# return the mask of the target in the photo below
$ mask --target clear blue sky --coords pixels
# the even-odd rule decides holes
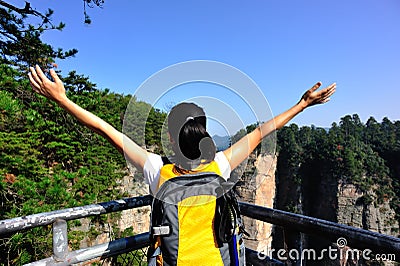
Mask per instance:
[[[262,90],[275,115],[295,104],[303,92],[318,80],[326,84],[337,82],[337,92],[329,103],[323,106],[309,108],[292,121],[298,124],[328,127],[345,115],[358,113],[364,123],[371,115],[379,121],[385,116],[392,120],[400,120],[400,0],[339,0],[331,1],[309,0],[300,1],[276,0],[239,1],[235,0],[201,1],[158,1],[106,0],[103,8],[87,9],[93,24],[84,26],[82,0],[66,1],[32,0],[32,5],[39,10],[49,6],[55,11],[54,22],[64,21],[66,25],[64,32],[47,32],[44,39],[55,47],[74,48],[80,50],[75,58],[57,62],[63,73],[73,70],[88,76],[100,89],[109,88],[117,93],[131,94],[151,75],[172,64],[190,60],[211,60],[225,63],[241,70],[254,80]],[[10,1],[21,6],[24,1]]]

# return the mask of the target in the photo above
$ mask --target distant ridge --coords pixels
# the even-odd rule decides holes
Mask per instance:
[[[216,145],[217,151],[221,151],[227,149],[230,145],[230,136],[223,136],[215,135],[211,137],[214,141]]]

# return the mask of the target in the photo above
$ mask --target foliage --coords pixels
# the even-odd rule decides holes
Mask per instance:
[[[45,30],[52,29],[56,29],[61,30],[65,25],[62,23],[56,26],[51,21],[51,17],[53,13],[53,10],[49,9],[43,13],[38,11],[32,7],[30,2],[25,1],[25,6],[22,8],[17,7],[17,6],[6,1],[0,0],[0,9],[10,13],[11,16],[7,16],[7,13],[0,12],[5,21],[9,20],[13,22],[7,26],[3,27],[3,29],[0,33],[6,37],[11,39],[12,42],[16,40],[15,35],[13,36],[15,28],[14,26],[19,26],[23,25],[23,20],[29,17],[36,18],[38,21],[37,26],[29,27],[27,29],[30,30],[38,30],[39,35]],[[83,2],[84,24],[91,24],[91,19],[87,11],[86,7],[93,8],[96,6],[102,8],[104,4],[105,0],[82,0]],[[27,31],[26,28],[25,27],[21,27],[19,31]]]
[[[28,1],[22,9],[4,1],[0,1],[0,153],[0,197],[1,201],[0,220],[70,207],[85,205],[121,197],[116,181],[126,174],[126,163],[123,156],[103,138],[97,135],[77,122],[74,118],[52,102],[34,93],[30,88],[26,73],[27,67],[39,63],[45,70],[57,60],[73,56],[78,52],[74,49],[65,51],[59,48],[54,48],[40,39],[46,30],[61,30],[66,26],[61,22],[56,25],[52,21],[53,11],[49,9],[42,13],[33,8]],[[131,97],[112,93],[108,90],[98,90],[89,78],[72,71],[63,79],[69,98],[84,108],[96,114],[121,131],[124,113]],[[48,227],[35,229],[7,236],[0,240],[0,252],[7,255],[0,257],[0,265],[9,263],[18,265],[50,256],[51,245]],[[132,130],[141,126],[144,132],[149,134],[145,141],[150,145],[160,147],[160,141],[154,138],[160,131],[159,120],[165,118],[165,114],[151,108],[146,104],[133,99],[130,106],[138,110],[137,114],[142,120],[133,119]],[[70,245],[76,247],[82,237],[81,233],[75,232],[70,235]],[[101,6],[104,1],[84,0],[85,7]],[[151,110],[148,125],[142,125],[147,113],[143,110]],[[85,10],[86,23],[89,18]]]
[[[29,2],[26,2],[24,8],[19,8],[4,1],[0,1],[0,64],[5,64],[14,66],[22,70],[26,70],[28,66],[38,64],[46,68],[52,64],[56,58],[63,59],[73,56],[77,53],[76,49],[64,51],[60,48],[55,48],[41,40],[41,35],[48,30],[62,30],[66,25],[61,22],[55,26],[52,21],[53,10],[49,9],[43,13],[41,13],[32,8]]]
[[[278,132],[279,155],[278,160],[278,172],[292,178],[292,184],[303,185],[310,181],[313,189],[319,185],[312,182],[312,176],[318,176],[315,182],[319,182],[328,176],[333,176],[337,181],[354,184],[366,195],[363,200],[364,204],[390,202],[397,215],[397,220],[400,220],[400,206],[399,202],[400,188],[399,184],[400,176],[400,148],[400,121],[392,122],[385,117],[380,124],[372,116],[365,125],[360,120],[357,114],[342,117],[339,124],[333,123],[331,128],[327,129],[308,127],[299,128],[294,124],[285,127]]]
[[[122,197],[117,188],[117,181],[126,174],[126,163],[123,156],[106,140],[83,126],[63,110],[43,97],[33,94],[26,80],[20,79],[21,73],[15,69],[1,64],[0,85],[0,150],[2,155],[0,161],[0,193],[1,203],[0,220],[75,206],[80,206]],[[70,99],[109,122],[118,129],[122,129],[122,118],[126,107],[132,97],[99,90],[86,77],[72,73],[64,79]],[[9,255],[3,259],[19,264],[49,256],[49,230],[45,228],[39,228],[26,232],[22,232],[0,240],[0,250]],[[152,109],[149,119],[150,123],[146,127],[146,132],[159,132],[161,127],[157,122],[165,119],[165,114]],[[150,110],[149,105],[133,99],[130,104],[140,110]],[[160,147],[160,139],[147,137],[146,141],[150,144]],[[70,244],[76,246],[76,241],[82,237],[74,234]],[[138,115],[146,120],[147,113]],[[138,125],[132,124],[133,128]]]
[[[91,20],[89,15],[88,14],[86,10],[86,6],[87,7],[93,8],[94,6],[103,7],[104,1],[105,0],[83,0],[84,6],[84,16],[85,18],[84,23],[87,24],[91,24]]]

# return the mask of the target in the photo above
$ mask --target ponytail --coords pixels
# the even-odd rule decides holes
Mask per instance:
[[[192,161],[197,160],[203,161],[210,162],[214,159],[216,150],[215,145],[211,138],[209,134],[201,123],[197,122],[195,118],[187,121],[183,126],[179,134],[178,143],[183,156]]]
[[[214,160],[216,152],[216,146],[206,129],[206,118],[203,110],[195,104],[189,103],[183,103],[174,107],[171,111],[168,117],[168,126],[171,137],[175,143],[175,155],[176,161],[180,168],[191,170],[203,163],[208,163]]]

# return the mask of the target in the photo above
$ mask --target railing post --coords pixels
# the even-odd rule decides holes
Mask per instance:
[[[60,219],[56,219],[54,223],[53,224],[53,256],[55,261],[64,261],[68,254],[68,245],[67,226],[67,222],[64,220]]]

